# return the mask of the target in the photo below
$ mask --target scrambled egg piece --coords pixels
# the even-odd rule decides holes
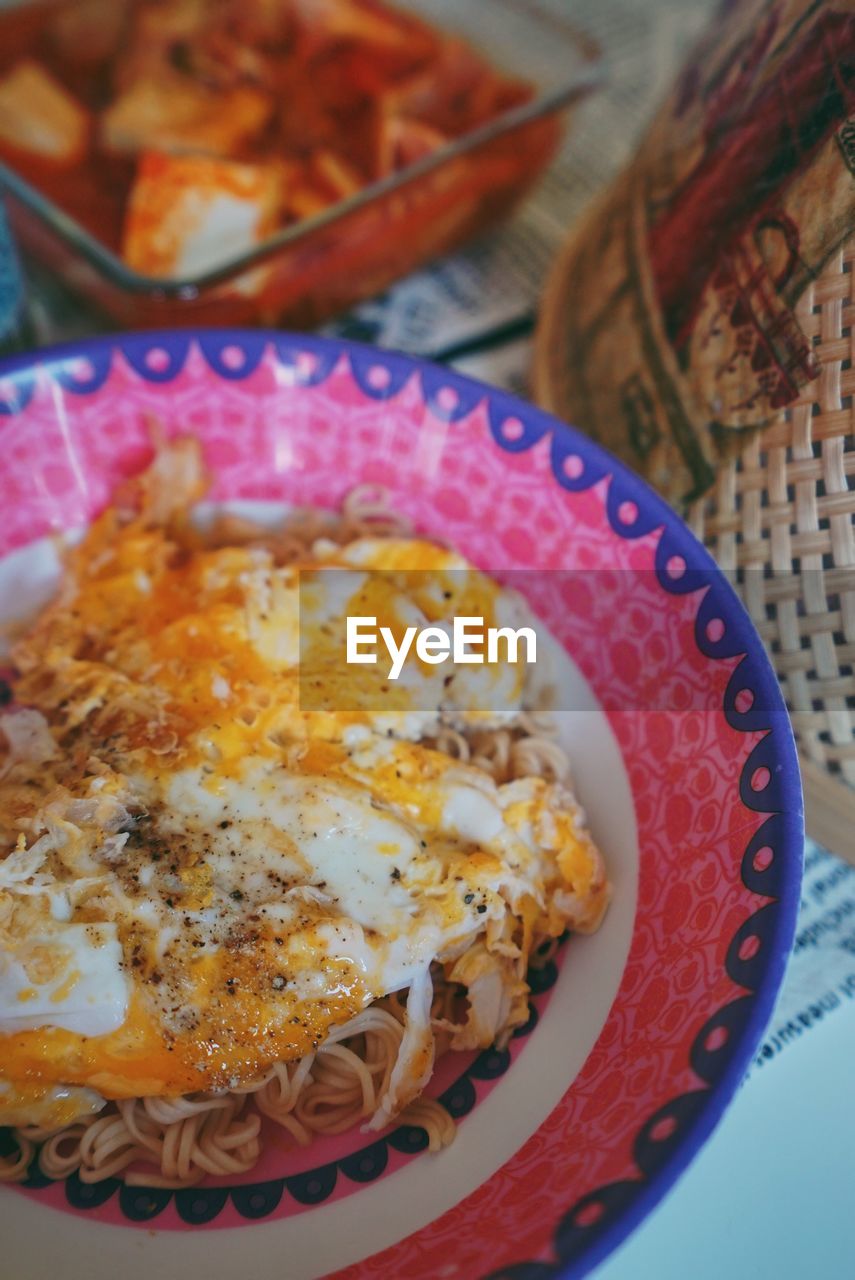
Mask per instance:
[[[0,722],[0,1056],[0,1123],[96,1109],[106,1099],[235,1087],[258,1078],[273,1062],[301,1057],[376,998],[408,988],[406,1051],[374,1119],[384,1124],[420,1091],[433,1061],[430,977],[441,969],[468,997],[449,1031],[453,1048],[474,1048],[505,1040],[527,1017],[526,971],[532,948],[567,929],[595,929],[608,899],[608,884],[579,805],[566,785],[533,776],[501,782],[429,744],[442,721],[483,725],[484,689],[426,666],[381,705],[355,697],[351,676],[332,652],[330,616],[321,594],[298,630],[299,578],[338,568],[340,605],[372,605],[396,627],[414,615],[434,621],[458,609],[501,619],[508,594],[452,553],[420,539],[357,538],[342,546],[324,535],[283,564],[275,539],[209,546],[187,526],[186,506],[204,487],[183,445],[167,452],[178,495],[150,474],[99,519],[69,556],[63,589],[16,648],[15,705]],[[494,721],[514,720],[525,694],[519,674],[498,667],[478,669],[506,709]],[[305,664],[329,696],[321,706],[305,706]]]

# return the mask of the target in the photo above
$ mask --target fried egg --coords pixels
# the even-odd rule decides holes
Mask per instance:
[[[335,651],[335,618],[364,607],[397,628],[415,616],[432,624],[467,610],[498,621],[518,616],[519,601],[453,553],[419,538],[358,538],[342,546],[323,536],[295,561],[281,563],[273,546],[194,546],[154,520],[111,512],[100,519],[68,559],[64,588],[15,650],[17,704],[0,719],[6,752],[0,758],[0,1000],[0,1123],[63,1124],[114,1099],[236,1088],[256,1081],[274,1063],[303,1057],[374,1000],[408,989],[410,1057],[404,1052],[374,1122],[385,1123],[419,1092],[430,1069],[430,973],[438,965],[468,992],[467,1013],[454,1032],[453,1048],[475,1048],[508,1034],[527,1017],[526,966],[534,941],[596,927],[608,899],[608,883],[580,807],[568,786],[533,775],[498,784],[483,768],[454,759],[429,740],[443,723],[501,722],[519,713],[526,684],[516,669],[414,670],[408,681],[361,691]],[[324,693],[316,706],[306,689]]]

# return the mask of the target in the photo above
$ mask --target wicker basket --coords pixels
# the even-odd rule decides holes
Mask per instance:
[[[855,862],[855,490],[849,482],[855,471],[855,241],[850,241],[802,296],[794,311],[821,364],[820,375],[775,423],[754,439],[743,454],[720,467],[714,488],[693,505],[688,521],[739,591],[769,651],[781,681],[799,743],[805,787],[807,828],[814,839]]]
[[[855,2],[743,0],[724,5],[687,58],[625,168],[573,227],[547,282],[535,347],[534,384],[538,401],[585,430],[639,471],[682,511],[690,502],[689,521],[739,591],[770,652],[790,708],[803,762],[808,831],[855,864],[855,495],[848,478],[855,474],[855,338],[849,328],[855,315],[855,106]]]

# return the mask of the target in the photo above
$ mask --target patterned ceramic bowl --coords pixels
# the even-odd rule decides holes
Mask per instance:
[[[262,332],[182,331],[91,341],[7,362],[0,370],[0,548],[6,571],[22,548],[50,532],[84,525],[150,456],[149,420],[156,417],[167,433],[197,434],[216,485],[212,497],[334,506],[359,482],[381,483],[416,525],[502,577],[510,570],[571,658],[565,730],[579,789],[614,882],[614,902],[599,933],[570,941],[534,981],[530,1020],[504,1052],[446,1056],[432,1086],[460,1122],[457,1141],[438,1156],[422,1153],[423,1131],[403,1126],[377,1137],[356,1131],[293,1153],[271,1144],[253,1174],[177,1192],[46,1180],[35,1170],[22,1188],[0,1188],[0,1222],[5,1260],[17,1280],[53,1274],[90,1280],[204,1274],[209,1280],[313,1277],[333,1272],[350,1280],[489,1276],[533,1280],[582,1274],[610,1251],[662,1197],[711,1132],[741,1079],[772,1008],[794,930],[802,850],[801,793],[792,736],[775,679],[747,616],[709,558],[669,509],[619,463],[553,418],[507,395],[410,358],[339,342]]]

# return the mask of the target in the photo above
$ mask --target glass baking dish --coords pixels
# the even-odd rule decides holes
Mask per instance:
[[[280,230],[249,251],[193,278],[167,279],[142,276],[10,167],[0,161],[0,186],[17,236],[26,252],[120,325],[136,327],[208,323],[285,323],[303,328],[316,325],[456,246],[504,217],[524,196],[555,153],[569,109],[601,82],[599,51],[545,0],[432,0],[426,10],[421,0],[394,0],[397,8],[413,10],[433,25],[463,37],[497,68],[533,85],[533,97],[405,167],[312,216]]]

